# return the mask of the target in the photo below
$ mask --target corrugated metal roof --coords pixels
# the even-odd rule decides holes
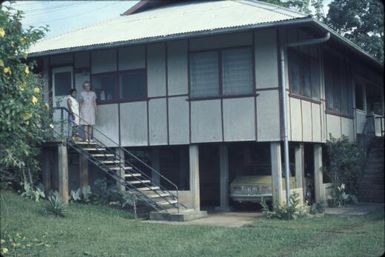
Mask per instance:
[[[202,32],[251,26],[252,25],[277,22],[303,18],[307,16],[285,8],[256,1],[242,0],[244,1],[222,1],[200,2],[188,2],[170,5],[126,16],[122,16],[71,32],[49,39],[44,39],[38,42],[30,48],[30,54],[34,56],[48,54],[53,52],[59,53],[61,49],[65,52],[85,47],[104,45],[119,42],[124,42],[137,41],[142,39],[161,38],[165,38],[176,35],[187,34],[195,32]]]

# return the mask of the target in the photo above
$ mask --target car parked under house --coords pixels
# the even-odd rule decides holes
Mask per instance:
[[[111,153],[119,153],[119,159],[134,160],[130,153],[135,154],[153,169],[146,167],[146,183],[148,187],[161,185],[172,193],[178,191],[178,202],[196,210],[209,206],[217,206],[223,209],[230,208],[230,183],[240,177],[247,175],[255,176],[266,175],[271,176],[272,199],[277,203],[285,202],[282,180],[285,134],[288,140],[288,161],[294,164],[294,188],[303,197],[305,193],[305,174],[313,180],[314,201],[325,201],[325,182],[321,170],[323,163],[323,147],[330,134],[334,137],[348,136],[353,142],[365,134],[368,122],[376,118],[373,128],[378,130],[383,122],[384,105],[383,66],[361,49],[311,17],[280,7],[256,1],[142,1],[117,18],[56,37],[40,41],[30,49],[30,58],[35,59],[46,82],[45,91],[46,100],[55,107],[71,87],[80,91],[83,81],[90,80],[98,99],[97,130],[95,135]],[[79,145],[80,155],[70,157],[69,178],[70,186],[75,188],[92,182],[99,162],[89,162],[90,154],[84,155]],[[55,174],[46,171],[57,169],[53,156],[55,152],[45,151],[45,187],[56,186],[49,182]],[[299,43],[318,39],[314,44],[294,46]],[[59,152],[67,151],[66,145],[59,144]],[[62,194],[69,194],[66,186],[61,185]],[[61,154],[59,169],[65,160]],[[125,172],[120,172],[116,171],[117,176],[124,176]],[[154,170],[160,171],[162,178]],[[383,136],[379,130],[377,136]]]

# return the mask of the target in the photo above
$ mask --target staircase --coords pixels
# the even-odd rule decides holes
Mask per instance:
[[[384,137],[374,137],[371,141],[369,148],[363,177],[359,184],[359,200],[362,202],[369,202],[384,203],[384,193],[385,195],[384,186]]]
[[[67,146],[85,157],[118,183],[128,191],[134,194],[135,198],[145,204],[159,214],[179,214],[181,209],[185,211],[188,209],[179,202],[179,198],[178,187],[172,182],[133,154],[122,147],[100,131],[95,128],[93,129],[98,138],[94,138],[92,142],[79,141],[70,139],[69,125],[67,121],[68,114],[68,110],[62,107],[58,107],[53,110],[60,113],[54,113],[54,123],[53,136],[56,140],[66,141]],[[156,185],[152,182],[152,178],[143,171],[143,167],[158,175],[162,180],[163,183],[168,183],[168,187],[174,189],[171,191],[167,190],[166,188],[160,185]],[[129,160],[136,160],[134,162]]]

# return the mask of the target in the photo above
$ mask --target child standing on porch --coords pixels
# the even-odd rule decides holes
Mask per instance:
[[[78,133],[79,119],[79,104],[77,100],[76,99],[76,89],[70,89],[69,94],[66,99],[69,112],[68,123],[69,121],[69,130],[70,128],[69,135],[71,136],[72,140],[80,140],[77,138],[80,138]]]
[[[91,85],[89,81],[85,81],[83,84],[83,90],[80,95],[80,124],[84,126],[85,136],[85,140],[90,142],[92,140],[93,132],[93,127],[91,126],[95,125],[95,119],[97,106],[96,103],[96,94],[91,89]]]

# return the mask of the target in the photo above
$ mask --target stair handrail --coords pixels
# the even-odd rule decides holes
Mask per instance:
[[[166,177],[164,176],[158,171],[146,163],[129,151],[123,148],[123,147],[101,131],[95,127],[93,127],[93,130],[98,132],[100,134],[107,139],[116,147],[122,150],[129,155],[146,167],[155,173],[161,178],[167,182],[173,187],[175,188],[176,195],[174,195],[171,191],[166,189],[162,189],[162,191],[166,191],[177,199],[177,203],[178,213],[179,211],[179,207],[180,205],[184,206],[179,202],[179,190],[178,186]],[[64,133],[64,118],[63,111],[67,112],[68,115],[73,115],[79,118],[79,120],[86,121],[79,116],[80,115],[74,114],[70,114],[68,108],[64,107],[53,107],[53,110],[60,110],[61,112],[61,125],[60,130],[63,135]],[[152,180],[149,176],[140,170],[141,169],[136,168],[137,171],[143,176]],[[125,158],[119,158],[131,166],[135,166],[134,165],[125,160]],[[67,135],[66,139],[68,140],[68,138],[72,135],[69,135],[69,128],[67,131]],[[119,154],[115,152],[114,154],[120,157],[121,157],[120,154]],[[100,143],[103,144],[100,140],[96,140]],[[161,188],[162,187],[159,183],[159,187]],[[68,127],[71,124],[67,124]],[[106,148],[108,148],[107,145]]]

